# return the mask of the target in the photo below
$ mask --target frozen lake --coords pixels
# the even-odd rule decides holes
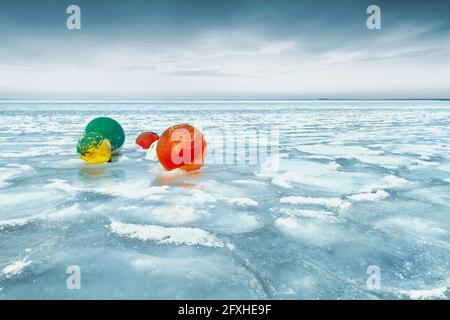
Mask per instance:
[[[95,298],[184,299],[380,299],[450,298],[450,101],[262,101],[258,102],[226,102],[119,104],[88,104],[0,103],[0,299],[40,298],[61,299]],[[261,171],[261,163],[219,163],[207,155],[205,167],[193,174],[166,173],[156,161],[147,160],[144,153],[135,147],[134,138],[144,130],[160,132],[176,123],[190,123],[203,130],[212,151],[217,132],[225,132],[235,138],[237,144],[252,143],[255,132],[278,132],[278,166],[275,170]],[[98,116],[111,116],[122,124],[127,138],[121,153],[111,164],[88,165],[76,156],[76,143],[90,119]],[[69,290],[66,285],[68,266],[79,266],[82,289]],[[374,266],[380,270],[380,286],[367,287],[368,273]]]

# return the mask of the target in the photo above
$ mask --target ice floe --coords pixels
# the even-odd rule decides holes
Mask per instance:
[[[12,227],[23,226],[29,223],[32,220],[29,218],[15,218],[17,219],[1,220],[0,221],[0,230],[7,227]]]
[[[66,152],[68,152],[63,149],[58,147],[43,147],[39,148],[37,147],[34,147],[23,150],[17,151],[4,152],[0,153],[0,158],[30,158],[40,156],[52,156],[62,154]]]
[[[276,219],[274,223],[277,228],[284,233],[292,237],[296,238],[309,244],[321,246],[330,244],[342,241],[345,237],[345,236],[340,227],[334,224],[324,223],[320,222],[323,220],[311,219],[299,219],[291,217],[281,217]]]
[[[3,278],[8,279],[12,277],[16,276],[22,273],[26,267],[27,268],[32,262],[28,260],[26,259],[28,258],[23,258],[21,259],[16,261],[6,266],[2,269],[0,271],[0,279]]]
[[[292,183],[310,183],[313,178],[319,177],[336,171],[340,166],[335,162],[330,162],[326,164],[311,162],[313,161],[303,161],[300,163],[294,163],[290,161],[288,162],[284,162],[280,170],[282,173],[275,173],[272,180],[272,184],[282,187],[287,188],[292,188]]]
[[[335,216],[333,212],[322,210],[316,210],[296,209],[283,208],[278,211],[291,217],[298,217],[302,218],[319,219],[329,221],[338,221],[337,217]]]
[[[32,171],[33,167],[29,165],[11,164],[9,164],[4,167],[0,167],[0,188],[5,186],[8,185],[10,180],[26,172]]]
[[[234,204],[240,206],[249,206],[254,207],[258,206],[258,202],[249,198],[225,198],[225,201],[230,202],[228,203]]]
[[[76,188],[69,184],[66,180],[58,179],[50,179],[48,184],[43,187],[47,189],[52,189],[64,191],[72,194],[80,192],[81,190],[80,188]]]
[[[359,191],[363,192],[367,192],[380,191],[376,189],[391,189],[404,187],[411,183],[404,179],[394,175],[387,175],[380,179],[380,181],[366,185]]]
[[[375,192],[365,193],[355,194],[348,197],[352,201],[357,201],[355,202],[364,201],[374,201],[383,200],[387,198],[389,198],[389,193],[383,190],[379,190]]]
[[[21,218],[8,219],[4,220],[0,220],[0,230],[11,227],[19,227],[27,225],[36,221],[57,221],[62,220],[76,216],[82,213],[79,204],[75,204],[73,205],[59,210],[53,209],[46,209],[42,212],[35,214],[25,216]]]
[[[123,223],[115,220],[112,220],[110,225],[111,231],[115,234],[132,239],[136,239],[144,241],[150,241],[164,244],[187,245],[194,245],[214,247],[224,247],[224,243],[220,239],[204,230],[196,228],[180,227],[165,227],[154,225],[143,225]]]
[[[164,206],[153,208],[150,212],[151,217],[162,223],[173,225],[191,223],[199,219],[199,215],[197,214],[195,208],[189,205],[175,204],[174,205]]]
[[[444,286],[445,287],[440,287],[431,289],[417,290],[404,290],[400,291],[400,293],[406,295],[412,299],[416,300],[437,299],[445,299],[447,298],[446,294],[448,290],[448,287]]]
[[[289,204],[296,205],[300,204],[307,205],[319,205],[334,208],[345,208],[349,206],[349,203],[339,198],[330,198],[316,197],[294,196],[289,196],[280,198],[280,203],[285,204]]]
[[[414,235],[418,236],[429,235],[444,235],[448,234],[448,231],[435,222],[424,218],[405,216],[400,215],[395,217],[387,218],[377,223],[380,228],[395,228],[401,232],[405,232]]]

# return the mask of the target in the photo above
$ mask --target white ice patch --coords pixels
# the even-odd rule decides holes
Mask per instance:
[[[397,188],[405,186],[409,182],[406,180],[393,175],[387,175],[389,176],[385,176],[382,180],[383,186],[385,188]]]
[[[42,199],[47,199],[49,195],[45,192],[23,192],[25,193],[5,194],[0,194],[0,202],[3,208],[8,207],[6,208],[18,206],[22,204],[27,205],[35,203],[39,203],[42,202]]]
[[[346,208],[351,204],[339,198],[329,198],[315,197],[293,196],[288,196],[280,199],[280,203],[286,204],[299,205],[299,204],[306,205],[319,205],[328,207],[333,208]]]
[[[58,211],[50,211],[44,212],[40,214],[33,215],[26,217],[0,221],[0,231],[6,227],[14,227],[23,226],[31,223],[37,220],[52,220],[56,221],[72,217],[80,214],[81,212],[80,208],[78,204],[75,204],[69,207],[64,208]]]
[[[254,207],[258,206],[258,202],[252,199],[244,197],[227,197],[220,195],[208,193],[203,191],[195,189],[187,192],[189,198],[182,198],[177,200],[182,202],[185,201],[186,205],[199,205],[211,203],[215,203],[219,201],[225,202],[229,204],[244,207]]]
[[[76,188],[71,185],[66,181],[61,179],[50,179],[49,182],[51,182],[44,187],[47,189],[51,189],[58,190],[73,194],[78,192],[81,190],[78,188]]]
[[[394,228],[413,235],[427,235],[431,236],[436,235],[444,235],[448,233],[447,231],[439,226],[435,222],[421,218],[416,217],[402,216],[395,216],[397,217],[388,218],[383,220],[378,223],[378,226],[384,228]]]
[[[227,276],[231,272],[230,267],[227,262],[225,257],[212,255],[196,257],[197,256],[185,257],[172,257],[174,256],[164,257],[147,255],[144,257],[135,259],[130,262],[133,269],[138,272],[154,273],[162,275],[172,275],[178,277],[182,274],[188,275],[189,278],[194,277],[206,277],[210,281],[213,279],[220,278],[224,272]]]
[[[142,183],[134,183],[132,184],[128,183],[126,184],[112,184],[108,186],[100,187],[89,190],[97,193],[115,196],[118,196],[130,199],[144,199],[148,198],[152,201],[152,197],[159,194],[163,194],[168,192],[169,188],[168,186],[149,186]]]
[[[25,172],[34,170],[32,169],[34,168],[28,165],[10,164],[5,167],[1,167],[0,170],[0,188],[5,186],[8,185],[9,180],[10,180],[18,176],[19,176]]]
[[[419,170],[428,168],[432,168],[440,166],[440,164],[439,162],[429,161],[424,161],[419,159],[415,159],[410,165],[407,166],[408,170]]]
[[[446,163],[446,164],[439,165],[438,168],[439,169],[443,171],[450,172],[450,164]]]
[[[333,221],[338,221],[337,219],[332,212],[321,210],[309,210],[289,209],[284,208],[279,211],[291,217],[298,217],[303,218],[316,219],[328,221],[332,222]]]
[[[258,206],[258,202],[249,198],[224,198],[225,200],[226,201],[232,204],[245,207],[247,206],[251,206],[254,207]]]
[[[18,219],[2,220],[0,222],[0,230],[4,229],[6,227],[13,227],[22,226],[27,224],[31,221],[30,220],[29,218],[16,218]]]
[[[161,195],[167,193],[169,186],[151,186],[149,187],[147,182],[138,182],[122,184],[112,184],[91,188],[90,187],[84,188],[80,188],[73,186],[64,180],[58,179],[51,179],[49,184],[45,186],[45,188],[59,190],[72,194],[80,192],[93,192],[106,195],[117,196],[135,200],[137,199],[150,200],[159,200]]]
[[[379,176],[373,172],[353,172],[338,170],[342,167],[335,162],[322,163],[303,160],[296,160],[291,159],[281,162],[281,167],[278,173],[265,176],[272,177],[271,184],[285,188],[292,188],[296,185],[300,185],[311,190],[315,190],[327,192],[337,193],[342,195],[356,192],[366,184],[366,181],[372,181]]]
[[[68,146],[72,147],[73,143],[74,143],[73,139],[69,138],[63,138],[49,137],[45,143],[43,143],[43,145],[58,146]]]
[[[418,188],[404,194],[411,199],[425,201],[432,204],[436,204],[445,206],[450,208],[450,187],[447,185],[442,185],[438,186],[433,186],[421,188]]]
[[[380,182],[371,184],[364,186],[360,191],[364,193],[368,192],[369,193],[375,191],[379,189],[389,189],[400,188],[406,186],[409,182],[406,180],[402,178],[393,175],[390,175],[383,177]]]
[[[321,144],[317,145],[305,145],[297,148],[300,151],[320,155],[327,155],[337,157],[346,158],[350,159],[359,156],[372,155],[376,155],[382,153],[379,151],[374,151],[364,147],[358,146],[353,146],[337,145],[339,144],[333,145],[326,145]]]
[[[398,147],[397,145],[393,151],[396,153],[402,153],[413,154],[418,155],[424,157],[428,157],[432,156],[438,152],[439,146],[435,145],[429,145],[431,144],[426,145],[404,144],[399,146]]]
[[[14,276],[18,275],[23,272],[24,269],[31,264],[31,261],[29,261],[25,258],[23,258],[12,263],[3,268],[0,272],[0,277],[2,277],[8,279]]]
[[[48,220],[59,220],[72,217],[80,214],[81,212],[79,205],[80,204],[75,204],[71,206],[60,210],[61,211],[55,211],[47,213],[41,214],[43,215],[38,216],[38,218]]]
[[[343,236],[341,230],[337,229],[335,224],[319,223],[318,220],[312,219],[297,219],[290,217],[283,217],[275,220],[275,226],[284,233],[288,235],[309,243],[316,245],[326,245],[337,241],[341,241]]]
[[[358,202],[361,201],[377,201],[385,199],[389,197],[389,193],[383,190],[379,190],[375,192],[365,193],[363,193],[352,195],[349,198],[350,200]]]
[[[131,205],[125,205],[127,206],[119,207],[118,209],[123,211],[136,210],[140,208],[139,206]],[[105,207],[107,207],[106,204]]]
[[[145,241],[151,241],[164,244],[187,245],[194,245],[216,247],[224,247],[224,243],[213,235],[204,230],[196,228],[178,227],[165,227],[154,225],[144,225],[123,223],[113,220],[111,220],[110,228],[113,233],[129,238]]]
[[[34,147],[32,148],[28,148],[24,150],[19,151],[5,152],[0,153],[0,157],[3,158],[30,158],[38,156],[52,156],[57,155],[64,154],[65,150],[59,147]]]
[[[255,216],[244,212],[233,210],[233,212],[228,214],[222,215],[217,216],[219,217],[212,217],[208,219],[203,223],[207,225],[208,229],[216,233],[223,234],[234,234],[251,232],[262,227],[263,223],[259,222]]]
[[[29,165],[13,164],[8,164],[7,166],[6,164],[6,168],[16,168],[23,172],[28,171],[29,171],[33,170],[33,167]]]
[[[198,215],[195,212],[194,208],[191,206],[177,204],[172,206],[160,206],[153,209],[151,213],[152,218],[156,218],[160,222],[166,224],[179,224],[190,223],[198,219]]]
[[[312,179],[318,177],[329,174],[336,171],[340,166],[336,162],[332,162],[325,164],[308,161],[301,161],[298,163],[292,163],[290,162],[283,164],[283,168],[284,172],[275,175],[272,180],[272,184],[275,185],[286,188],[290,188],[292,187],[291,183],[300,183],[313,182]]]
[[[233,180],[234,183],[245,185],[267,185],[264,182],[252,179],[236,179],[238,180]]]
[[[124,162],[130,159],[130,158],[122,154],[116,158],[118,159],[117,162],[121,163],[119,162]]]
[[[335,160],[335,158],[330,156],[318,155],[303,155],[298,157],[300,159],[318,160],[326,160],[331,161]]]
[[[241,263],[237,262],[229,255],[224,255],[219,252],[211,252],[199,255],[192,252],[189,256],[176,254],[168,252],[163,255],[136,255],[128,260],[134,274],[140,275],[139,279],[143,279],[144,276],[151,281],[151,290],[163,293],[157,298],[163,298],[174,294],[177,298],[211,299],[219,297],[232,299],[236,297],[236,292],[239,292],[239,297],[247,297],[250,299],[259,299],[266,297],[260,281],[254,273],[247,270]],[[205,292],[212,292],[212,294],[205,295]],[[162,287],[164,290],[157,290]]]
[[[444,287],[440,287],[432,289],[424,290],[416,290],[400,291],[400,293],[408,296],[412,299],[418,300],[433,299],[445,299],[446,297],[446,293],[448,289],[445,285]]]
[[[72,194],[83,192],[93,192],[106,195],[122,197],[133,200],[162,201],[166,199],[169,191],[171,187],[167,186],[148,186],[148,182],[136,182],[124,184],[113,184],[101,186],[93,188],[88,187],[83,189],[73,186],[64,180],[58,179],[51,179],[45,187],[47,189],[60,190]],[[243,197],[226,197],[209,193],[196,189],[190,190],[186,189],[186,193],[188,197],[180,197],[177,201],[181,205],[186,206],[199,205],[221,201],[234,205],[244,207],[254,207],[258,206],[258,202],[252,199]]]

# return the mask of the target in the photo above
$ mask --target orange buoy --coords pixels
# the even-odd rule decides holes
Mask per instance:
[[[207,144],[202,132],[196,128],[188,124],[180,124],[172,126],[165,130],[163,134],[159,138],[156,151],[158,159],[164,168],[169,171],[178,168],[187,171],[192,171],[200,169],[205,160]]]

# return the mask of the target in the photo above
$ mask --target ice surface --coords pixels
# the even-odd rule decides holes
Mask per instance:
[[[26,298],[75,299],[113,298],[200,299],[227,298],[258,299],[448,299],[450,279],[450,103],[446,101],[321,101],[221,103],[114,104],[0,104],[0,299]],[[152,153],[147,154],[133,145],[139,132],[150,130],[160,132],[175,123],[190,123],[202,129],[211,145],[217,132],[233,132],[237,143],[256,143],[251,134],[268,130],[279,132],[278,168],[273,171],[274,156],[261,159],[261,163],[216,163],[210,156],[201,171],[188,174],[178,171],[164,172]],[[89,165],[76,158],[76,143],[87,122],[97,116],[111,116],[123,124],[127,137],[121,152],[112,163]],[[67,266],[78,265],[81,271],[81,290],[66,289]],[[367,268],[372,265],[380,266],[381,289],[367,289]]]

